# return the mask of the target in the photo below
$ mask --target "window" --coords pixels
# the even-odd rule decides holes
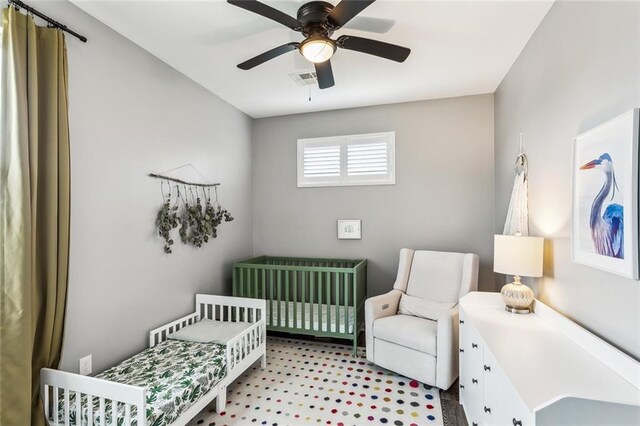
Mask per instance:
[[[382,185],[395,184],[395,132],[379,133],[307,139],[298,139],[297,144],[297,187],[303,187],[367,185]]]

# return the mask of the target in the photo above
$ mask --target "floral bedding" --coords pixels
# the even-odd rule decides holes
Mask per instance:
[[[146,388],[147,417],[147,426],[164,426],[172,423],[197,400],[219,382],[226,375],[226,355],[225,346],[213,343],[200,343],[172,340],[167,340],[142,352],[103,372],[95,377],[111,381]],[[88,413],[86,409],[82,412],[82,421],[77,424],[74,394],[70,398],[70,425],[79,425],[88,426]],[[100,425],[100,419],[98,414],[99,400],[94,397],[93,424]],[[112,412],[111,403],[107,402],[105,409],[106,424],[111,424]],[[118,424],[124,423],[124,404],[118,404]],[[58,406],[60,416],[64,419],[64,400]],[[136,408],[132,407],[131,417],[135,418]],[[132,425],[137,425],[136,421],[132,419]]]

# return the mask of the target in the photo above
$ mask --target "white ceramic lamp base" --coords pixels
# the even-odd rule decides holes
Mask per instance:
[[[530,307],[534,298],[534,293],[529,287],[521,283],[520,276],[514,276],[514,282],[506,285],[502,287],[501,292],[502,297],[505,304],[505,309],[510,312],[520,314],[527,314],[531,312]]]

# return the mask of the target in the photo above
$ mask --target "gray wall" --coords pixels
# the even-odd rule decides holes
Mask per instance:
[[[493,289],[493,275],[491,271],[493,223],[493,95],[465,97],[258,119],[254,125],[254,251],[256,255],[265,254],[295,256],[368,258],[369,294],[380,294],[391,289],[397,269],[399,251],[402,247],[479,253],[481,260],[481,288]],[[296,141],[300,138],[369,133],[383,131],[396,131],[396,185],[374,186],[296,188]],[[340,218],[362,218],[362,241],[336,240],[336,221]]]
[[[145,348],[150,329],[193,311],[196,292],[221,293],[230,292],[231,262],[252,254],[251,119],[67,2],[41,2],[36,6],[90,38],[86,45],[68,36],[70,115],[72,154],[72,214],[69,288],[62,368],[77,372],[79,357],[92,353],[95,373]],[[146,173],[167,170],[190,162],[209,179],[223,182],[220,191],[221,200],[237,220],[221,226],[219,238],[200,250],[178,245],[172,255],[164,255],[161,239],[154,232],[155,215],[162,202],[158,181],[147,177]]]
[[[572,139],[577,135],[640,104],[640,2],[556,2],[531,39],[495,94],[496,231],[501,231],[507,208],[513,176],[513,163],[518,150],[518,132],[524,132],[530,172],[530,216],[533,235],[543,235],[547,240],[545,256],[545,277],[536,281],[537,295],[541,300],[636,358],[640,357],[640,283],[571,262],[570,255],[571,177]]]

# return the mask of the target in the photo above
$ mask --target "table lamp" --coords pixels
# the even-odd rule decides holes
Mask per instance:
[[[534,298],[533,291],[527,286],[522,284],[520,280],[521,276],[532,277],[541,277],[543,273],[543,238],[517,235],[495,235],[494,242],[494,272],[514,275],[514,281],[502,287],[501,292],[506,310],[513,313],[526,314],[531,312],[530,306]]]

